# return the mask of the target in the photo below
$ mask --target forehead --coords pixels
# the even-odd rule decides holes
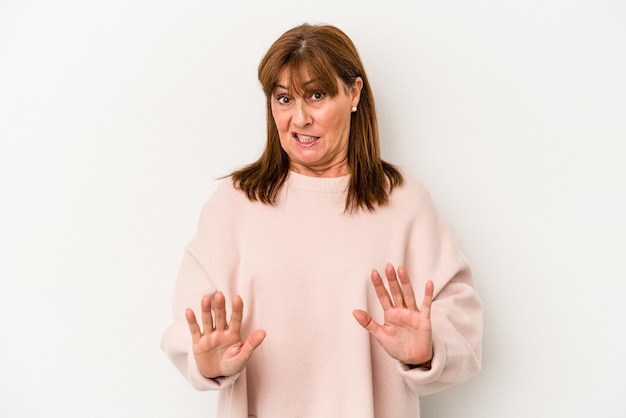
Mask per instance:
[[[295,69],[291,67],[285,67],[280,70],[277,77],[276,85],[282,87],[292,87],[297,86],[301,87],[305,85],[310,83],[312,79],[307,68],[299,69]]]
[[[311,70],[308,66],[304,65],[297,67],[287,65],[280,70],[276,81],[272,89],[285,89],[293,93],[298,93],[308,92],[316,89],[320,89],[332,95],[336,94],[338,90],[338,86],[340,82],[338,76],[325,71],[319,71]]]

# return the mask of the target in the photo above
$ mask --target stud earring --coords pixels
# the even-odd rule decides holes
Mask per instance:
[[[352,112],[356,112],[357,111],[357,107],[355,106],[354,105],[351,109]]]

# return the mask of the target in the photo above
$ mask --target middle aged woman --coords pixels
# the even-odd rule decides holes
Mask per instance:
[[[363,417],[398,418],[419,416],[419,396],[465,381],[479,371],[482,330],[482,309],[468,265],[438,214],[426,190],[415,179],[381,159],[377,123],[372,92],[363,65],[351,40],[338,27],[302,25],[285,32],[269,49],[259,66],[259,78],[267,99],[267,145],[259,160],[221,180],[210,200],[203,207],[197,231],[185,252],[174,295],[174,321],[163,336],[162,348],[195,388],[220,390],[218,410],[221,417]],[[425,289],[419,307],[413,289]],[[226,302],[232,300],[232,315],[227,319]],[[378,271],[383,268],[387,286]],[[243,300],[247,302],[244,321]]]

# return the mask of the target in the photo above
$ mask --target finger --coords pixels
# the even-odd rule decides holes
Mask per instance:
[[[374,286],[377,296],[382,306],[383,310],[387,310],[393,307],[392,303],[387,290],[384,285],[381,277],[377,270],[373,269],[371,273],[371,281]]]
[[[252,349],[256,349],[264,340],[266,336],[266,332],[262,330],[257,330],[252,333],[249,336],[246,341],[244,345],[248,344]]]
[[[409,276],[406,270],[403,266],[399,266],[397,271],[401,286],[401,290],[403,295],[403,299],[406,307],[411,310],[418,310],[414,290],[413,290]]]
[[[403,296],[402,291],[398,282],[395,269],[391,263],[388,263],[385,268],[385,273],[389,286],[390,293],[393,300],[394,306],[399,308],[401,307],[405,307],[405,304]]]
[[[199,340],[202,335],[194,313],[192,309],[187,308],[185,312],[185,317],[189,327],[190,332],[192,337],[192,341],[194,344]]]
[[[236,332],[240,332],[241,325],[243,316],[243,302],[240,296],[236,295],[233,299],[232,304],[232,312],[229,327],[232,331]]]
[[[210,296],[206,295],[201,299],[202,317],[203,332],[208,333],[213,331],[213,319],[211,309],[211,301]]]
[[[248,336],[241,349],[240,354],[244,360],[244,362],[248,360],[251,356],[256,348],[262,343],[266,336],[266,332],[262,330],[256,330]]]
[[[431,309],[433,299],[434,291],[434,283],[430,280],[425,284],[425,289],[424,298],[422,303],[422,307],[421,311],[425,316],[426,318],[430,319]]]
[[[352,313],[355,318],[360,325],[371,333],[376,334],[376,333],[380,327],[380,325],[374,321],[368,313],[362,310],[354,310]]]
[[[217,292],[215,293],[213,301],[213,306],[215,321],[215,331],[224,331],[227,327],[226,317],[225,302],[225,298],[222,292]]]

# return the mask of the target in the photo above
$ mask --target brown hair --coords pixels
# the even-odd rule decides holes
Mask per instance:
[[[351,175],[345,208],[349,213],[364,208],[370,211],[387,203],[389,194],[395,186],[402,184],[403,177],[397,168],[381,159],[378,128],[373,97],[365,71],[355,46],[346,34],[334,26],[303,24],[287,31],[271,46],[259,64],[258,77],[266,97],[267,140],[265,150],[257,161],[231,174],[235,185],[245,193],[250,200],[271,204],[275,203],[279,191],[287,177],[290,165],[289,159],[281,146],[278,131],[272,116],[271,105],[272,93],[283,69],[289,69],[293,86],[301,86],[301,78],[304,72],[316,80],[330,97],[338,94],[337,76],[343,83],[345,89],[352,86],[358,76],[364,81],[358,108],[351,116],[348,150],[348,164]]]

